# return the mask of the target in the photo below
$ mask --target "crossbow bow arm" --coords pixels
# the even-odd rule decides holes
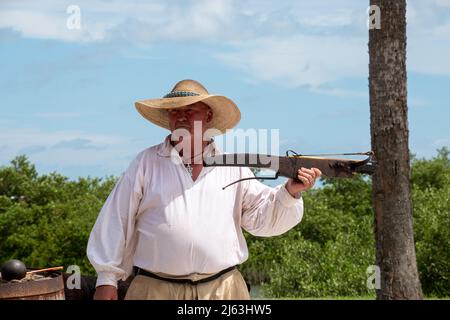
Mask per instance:
[[[271,180],[276,179],[280,176],[291,178],[297,181],[297,171],[301,168],[318,168],[324,176],[330,177],[347,178],[353,177],[357,173],[370,175],[374,173],[376,167],[376,163],[373,159],[373,152],[362,153],[342,154],[343,155],[368,155],[367,159],[359,160],[327,158],[298,155],[299,154],[291,155],[287,151],[287,156],[275,156],[259,154],[223,154],[205,158],[203,165],[206,167],[215,166],[250,167],[268,169],[275,172],[275,177],[254,177],[241,179],[234,182],[223,188],[225,188],[235,183],[246,180],[257,179]]]

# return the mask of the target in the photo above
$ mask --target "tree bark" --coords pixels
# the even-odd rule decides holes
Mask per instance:
[[[376,172],[373,177],[373,201],[375,216],[376,258],[376,262],[381,272],[381,288],[377,290],[377,299],[422,299],[422,292],[417,269],[412,219],[412,212],[410,188],[410,156],[408,144],[409,136],[407,114],[406,34],[406,0],[370,0],[370,4],[380,7],[381,29],[369,29],[369,53],[370,57],[369,74],[370,107],[371,115],[371,132],[372,146],[378,165]]]

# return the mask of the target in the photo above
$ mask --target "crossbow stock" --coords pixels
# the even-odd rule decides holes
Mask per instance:
[[[258,154],[249,154],[245,153],[239,154],[223,154],[204,158],[203,163],[205,167],[217,166],[248,167],[267,169],[274,171],[275,175],[272,177],[252,177],[240,179],[227,185],[223,189],[241,181],[255,179],[274,180],[281,176],[293,179],[297,181],[297,170],[303,167],[309,169],[318,168],[324,176],[331,177],[348,178],[352,177],[357,173],[370,175],[374,173],[376,166],[376,162],[373,158],[374,154],[372,151],[361,153],[323,154],[319,155],[304,155],[298,154],[291,150],[287,150],[286,156],[277,156]],[[363,160],[358,160],[317,157],[320,156],[335,156],[337,155],[343,156],[354,155],[364,155],[368,157]]]

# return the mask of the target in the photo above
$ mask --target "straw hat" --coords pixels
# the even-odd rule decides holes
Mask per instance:
[[[162,98],[139,101],[135,103],[136,108],[142,116],[151,122],[157,125],[170,130],[167,109],[180,108],[198,102],[202,102],[209,106],[213,112],[213,118],[208,124],[208,128],[213,128],[219,130],[222,134],[228,129],[232,128],[240,121],[240,111],[234,102],[225,96],[217,95],[210,95],[205,87],[197,81],[188,79],[178,82],[174,87],[171,92],[167,94]]]

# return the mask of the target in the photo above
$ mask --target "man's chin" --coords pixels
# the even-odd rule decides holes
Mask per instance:
[[[174,130],[185,130],[189,132],[191,132],[192,127],[187,125],[181,125],[175,128],[177,129]]]

